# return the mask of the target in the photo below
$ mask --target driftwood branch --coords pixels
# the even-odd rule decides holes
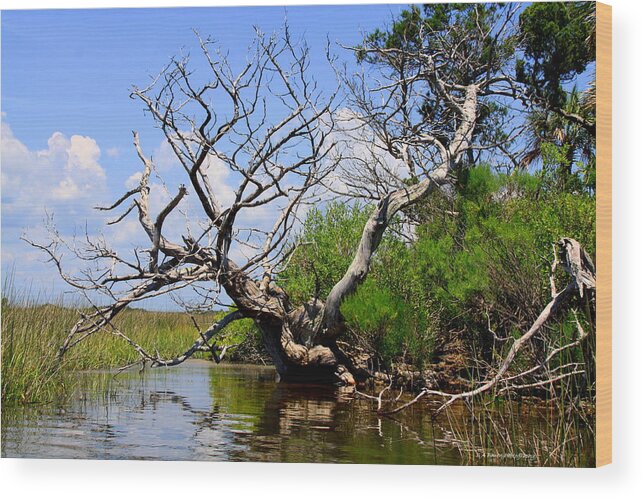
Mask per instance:
[[[542,311],[527,332],[513,342],[507,354],[498,367],[494,376],[489,379],[477,388],[469,391],[454,394],[424,388],[412,401],[390,410],[377,410],[383,414],[393,414],[405,409],[427,396],[436,396],[449,399],[439,407],[436,414],[444,410],[458,400],[468,399],[491,390],[504,381],[511,381],[537,371],[542,365],[527,370],[517,375],[505,377],[519,351],[542,329],[544,325],[557,315],[561,308],[576,291],[581,297],[583,292],[595,291],[595,272],[593,263],[587,254],[576,240],[569,238],[562,238],[557,244],[559,251],[554,261],[561,260],[572,279],[563,290],[553,295],[551,300]],[[498,393],[513,389],[532,388],[550,385],[563,379],[574,375],[583,374],[584,370],[572,369],[572,371],[560,374],[545,380],[520,385],[510,384],[499,389]],[[543,365],[563,350],[579,345],[587,336],[576,318],[577,326],[581,334],[575,342],[556,349],[548,355]],[[574,362],[571,367],[577,367]]]
[[[206,351],[212,353],[215,362],[220,363],[226,352],[232,346],[217,346],[210,343],[211,339],[218,333],[222,331],[230,323],[243,318],[243,314],[238,311],[235,311],[228,314],[213,324],[205,331],[199,334],[199,338],[195,341],[191,347],[181,354],[175,357],[167,359],[151,354],[110,322],[100,326],[101,329],[107,329],[109,333],[127,342],[139,354],[142,367],[148,366],[153,368],[158,367],[169,367],[178,365],[184,362],[190,358],[196,353]]]

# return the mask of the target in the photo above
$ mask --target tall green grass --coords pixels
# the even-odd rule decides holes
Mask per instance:
[[[471,401],[447,408],[444,420],[449,442],[459,451],[464,464],[565,467],[595,467],[595,428],[594,405],[582,402],[570,393],[564,393],[558,398],[547,400],[496,398],[487,395],[474,397]]]
[[[30,293],[18,294],[6,282],[3,291],[1,313],[2,335],[2,373],[1,386],[3,404],[50,402],[68,397],[72,393],[75,386],[73,371],[122,367],[139,359],[137,352],[123,340],[106,332],[97,333],[67,353],[61,363],[57,358],[57,352],[64,339],[79,317],[80,309],[63,305],[62,298],[44,305],[42,298],[33,298]],[[181,312],[160,312],[137,309],[126,309],[115,319],[114,324],[149,352],[167,358],[175,356],[186,350],[199,335],[190,317]],[[228,344],[239,343],[252,328],[252,324],[244,320],[227,327],[223,341]],[[193,316],[203,331],[220,316],[221,312],[211,312]]]

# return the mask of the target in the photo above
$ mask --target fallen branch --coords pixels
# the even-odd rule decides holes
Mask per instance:
[[[119,373],[128,368],[141,362],[143,370],[149,363],[149,367],[166,367],[175,366],[184,362],[193,356],[196,352],[211,352],[216,363],[220,363],[228,349],[238,345],[221,346],[210,345],[209,341],[213,338],[214,335],[222,330],[229,324],[234,321],[244,318],[243,314],[239,311],[235,311],[228,314],[218,321],[213,324],[204,332],[199,332],[199,339],[196,340],[191,347],[181,354],[169,359],[165,359],[158,355],[153,355],[148,352],[136,342],[126,335],[110,322],[105,325],[96,326],[104,330],[106,325],[110,327],[109,333],[122,339],[135,349],[140,357],[139,361],[130,364],[120,369]],[[221,351],[220,355],[217,351]]]
[[[592,261],[577,241],[569,238],[563,238],[557,242],[558,254],[555,254],[552,266],[552,274],[560,259],[566,271],[574,278],[561,292],[556,292],[552,277],[550,281],[552,290],[552,298],[539,315],[528,331],[515,341],[494,376],[477,388],[469,391],[453,394],[434,390],[424,389],[412,400],[394,409],[387,411],[381,411],[381,401],[378,405],[378,414],[395,414],[413,405],[426,396],[431,395],[448,398],[436,411],[436,415],[458,400],[467,399],[488,391],[493,388],[501,381],[518,353],[551,318],[556,315],[560,308],[571,296],[576,290],[582,298],[585,291],[595,289],[595,269]],[[509,385],[500,389],[499,393],[512,389],[536,387],[548,385],[570,376],[584,373],[584,370],[573,370],[545,380],[532,383],[517,385]],[[556,353],[581,343],[587,336],[576,318],[577,325],[581,334],[579,338],[574,342],[554,350],[546,359],[545,363],[549,361]],[[543,367],[544,363],[519,374],[506,379],[510,380],[525,376]]]

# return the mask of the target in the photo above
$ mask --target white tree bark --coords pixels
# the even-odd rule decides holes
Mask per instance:
[[[401,188],[385,196],[377,205],[365,226],[353,260],[343,277],[332,289],[326,301],[325,312],[326,330],[325,334],[330,337],[334,337],[342,331],[341,325],[342,319],[340,309],[342,302],[355,291],[367,276],[372,259],[382,239],[383,234],[397,213],[421,200],[434,190],[450,182],[450,174],[470,145],[477,116],[477,98],[479,90],[476,85],[469,85],[466,89],[463,103],[458,107],[459,123],[449,147],[443,149],[441,161],[433,174],[417,184]]]

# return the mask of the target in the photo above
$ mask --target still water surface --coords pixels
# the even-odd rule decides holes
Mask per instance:
[[[415,406],[396,419],[377,417],[371,402],[334,387],[276,384],[273,368],[244,365],[216,365],[203,361],[191,361],[172,369],[149,369],[140,375],[137,371],[124,372],[112,380],[108,390],[97,379],[111,375],[104,373],[84,373],[79,396],[61,408],[51,405],[3,411],[2,432],[2,457],[109,459],[187,460],[416,464],[464,464],[461,454],[448,439],[448,431],[432,420],[425,407]]]

